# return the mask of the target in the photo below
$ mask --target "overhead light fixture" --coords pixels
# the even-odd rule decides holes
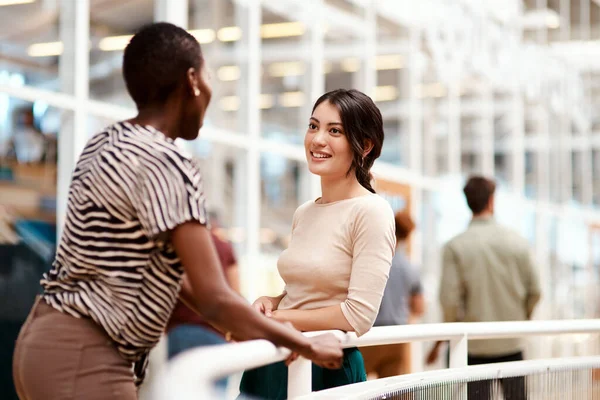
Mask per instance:
[[[55,42],[50,42],[33,44],[28,47],[28,55],[31,57],[39,57],[56,56],[61,55],[64,49],[63,43],[59,41]]]
[[[128,44],[133,36],[134,35],[123,35],[117,36],[106,37],[100,40],[98,46],[100,50],[105,51],[116,51],[123,50]]]
[[[390,101],[395,100],[398,96],[398,92],[396,87],[391,85],[386,86],[377,86],[375,89],[375,101],[378,102]]]
[[[537,9],[525,12],[521,18],[521,23],[524,29],[536,30],[537,29],[555,29],[560,27],[560,17],[558,13],[551,9],[545,8],[543,9]]]
[[[202,44],[212,43],[217,37],[220,41],[225,42],[238,41],[242,36],[242,30],[236,26],[220,28],[217,34],[213,29],[189,30],[189,32]],[[287,22],[283,23],[263,24],[261,27],[261,36],[265,39],[299,36],[304,34],[305,28],[303,24],[299,22]],[[49,43],[39,43],[31,45],[28,52],[31,57],[38,57],[60,55],[63,50],[63,46],[61,42],[53,42]],[[132,35],[122,35],[118,36],[112,36],[101,39],[98,46],[101,51],[119,51],[124,49],[131,39]],[[0,6],[6,5],[31,3],[36,0],[0,0]]]
[[[560,27],[560,18],[558,15],[554,14],[550,14],[546,16],[546,26],[550,29],[556,29]]]
[[[404,59],[401,55],[395,54],[387,54],[385,55],[377,55],[375,62],[375,66],[376,70],[391,70],[400,69],[404,67]],[[340,64],[342,71],[347,72],[356,72],[360,70],[361,66],[361,59],[353,57],[343,59]]]
[[[230,66],[224,66],[220,67],[217,71],[217,75],[220,81],[234,81],[239,79],[241,74],[240,67],[236,65],[232,65]]]
[[[217,35],[218,39],[223,42],[230,42],[239,40],[242,36],[242,32],[241,28],[236,26],[231,26],[233,27],[225,27],[218,30]]]
[[[211,29],[201,29],[197,30],[190,30],[189,33],[195,37],[198,41],[201,44],[205,44],[210,43],[214,41],[216,36],[215,31]]]
[[[284,107],[300,107],[304,104],[305,100],[305,96],[303,92],[297,91],[295,92],[286,92],[280,95],[279,100],[280,105]]]
[[[284,37],[300,36],[304,34],[305,28],[303,24],[299,22],[286,22],[282,23],[263,24],[261,27],[261,35],[263,39],[281,38]]]
[[[400,69],[404,67],[404,60],[401,55],[393,54],[386,55],[380,55],[376,57],[376,70],[389,70]]]
[[[447,92],[446,88],[443,84],[438,82],[423,84],[418,86],[418,96],[423,98],[424,97],[429,97],[438,98],[446,96]]]
[[[220,101],[220,106],[223,111],[237,111],[239,108],[240,104],[240,100],[238,96],[224,96]]]
[[[20,5],[23,4],[30,4],[35,2],[35,0],[0,0],[0,6]]]
[[[347,72],[356,72],[360,70],[360,60],[357,58],[346,58],[341,61],[341,67],[342,71]]]
[[[303,62],[295,62],[276,62],[269,65],[268,70],[269,74],[274,77],[297,76],[305,74],[306,67]]]
[[[274,96],[270,94],[261,94],[260,97],[260,105],[259,105],[261,109],[267,109],[272,108],[275,102],[274,100]]]

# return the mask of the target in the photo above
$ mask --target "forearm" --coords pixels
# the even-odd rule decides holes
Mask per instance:
[[[191,309],[202,315],[210,322],[223,332],[231,332],[232,337],[236,340],[266,339],[277,345],[289,348],[295,351],[307,348],[311,345],[304,336],[276,321],[270,320],[251,308],[242,297],[231,290],[215,296],[212,304],[201,304],[195,299],[188,280],[184,277],[180,297]]]
[[[339,330],[348,331],[354,331],[354,329],[349,323],[343,313],[339,305],[335,305],[318,309],[308,310],[278,310],[273,313],[273,318],[280,321],[291,322],[294,327],[301,331]]]
[[[535,307],[539,301],[541,296],[538,294],[530,294],[527,298],[526,310],[527,314],[527,319],[531,319],[533,312]]]

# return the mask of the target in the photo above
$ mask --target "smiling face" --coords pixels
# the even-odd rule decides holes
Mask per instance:
[[[308,166],[311,173],[321,176],[323,178],[338,178],[343,179],[347,174],[352,164],[353,156],[352,149],[345,134],[341,119],[340,114],[336,106],[335,106],[328,101],[324,101],[316,107],[310,119],[304,142]]]

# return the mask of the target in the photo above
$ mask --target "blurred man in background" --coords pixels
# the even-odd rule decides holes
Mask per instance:
[[[407,251],[407,244],[411,234],[415,227],[413,220],[407,212],[402,211],[395,214],[395,227],[397,243],[396,253],[392,261],[389,277],[384,293],[379,313],[375,322],[374,326],[387,326],[408,324],[413,319],[420,317],[424,311],[424,301],[419,273],[417,269],[409,261]],[[410,342],[390,345],[364,347],[360,349],[363,355],[367,374],[382,378],[411,373],[411,361]]]
[[[539,281],[527,240],[514,231],[499,224],[494,220],[494,196],[496,184],[491,180],[477,175],[469,179],[464,189],[467,204],[474,215],[466,231],[454,238],[445,245],[442,255],[442,273],[440,287],[440,300],[444,316],[444,322],[458,322],[517,321],[530,319],[540,296]],[[523,360],[522,346],[519,339],[501,339],[497,340],[478,340],[469,342],[468,364],[472,365]],[[524,377],[500,380],[506,400],[520,400],[526,397]],[[491,381],[469,383],[468,390],[470,399],[481,398],[491,398]]]

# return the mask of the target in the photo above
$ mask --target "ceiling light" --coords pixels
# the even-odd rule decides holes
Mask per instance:
[[[550,29],[556,29],[560,27],[560,18],[558,15],[554,14],[550,14],[546,16],[546,26]]]
[[[28,55],[32,57],[36,57],[57,56],[62,54],[64,48],[62,42],[58,41],[54,42],[41,43],[33,44],[28,47]]]
[[[301,62],[277,62],[269,65],[268,70],[269,74],[274,77],[297,76],[305,74],[305,64]]]
[[[263,109],[267,109],[272,108],[275,102],[274,100],[274,96],[270,94],[261,94],[260,99],[260,108]]]
[[[0,0],[0,6],[19,5],[24,4],[28,4],[33,3],[36,1],[34,0]]]
[[[356,72],[360,70],[360,60],[356,58],[346,58],[341,61],[341,67],[342,71],[347,72]]]
[[[230,42],[239,40],[242,36],[242,29],[236,26],[231,26],[233,27],[225,27],[218,30],[217,36],[220,41],[225,42]]]
[[[238,110],[240,105],[240,101],[238,96],[224,96],[220,101],[220,106],[223,111],[236,111]]]
[[[223,66],[218,69],[217,73],[219,80],[224,81],[234,81],[239,79],[241,74],[241,72],[239,66],[235,65],[230,65],[232,66]]]
[[[201,44],[205,44],[210,43],[214,41],[216,36],[214,30],[210,29],[201,29],[197,30],[190,30],[189,33],[195,37],[198,41]]]
[[[436,82],[432,83],[419,85],[417,94],[421,97],[432,97],[437,98],[446,96],[447,93],[446,88],[443,84]]]
[[[376,70],[387,70],[400,69],[404,67],[404,58],[400,55],[391,54],[389,55],[381,55],[377,56],[376,61]]]
[[[375,88],[375,101],[378,102],[390,101],[396,99],[398,95],[397,90],[398,89],[394,86],[388,85],[390,86],[379,86]]]
[[[304,103],[304,93],[298,91],[296,92],[286,92],[280,95],[279,99],[279,103],[284,107],[301,107]]]
[[[125,49],[128,44],[133,36],[131,35],[123,35],[117,36],[106,37],[100,40],[98,46],[100,50],[105,51],[117,51]]]
[[[284,37],[300,36],[304,34],[305,28],[303,24],[299,22],[286,22],[282,23],[264,24],[261,27],[261,35],[263,39],[279,38]]]

